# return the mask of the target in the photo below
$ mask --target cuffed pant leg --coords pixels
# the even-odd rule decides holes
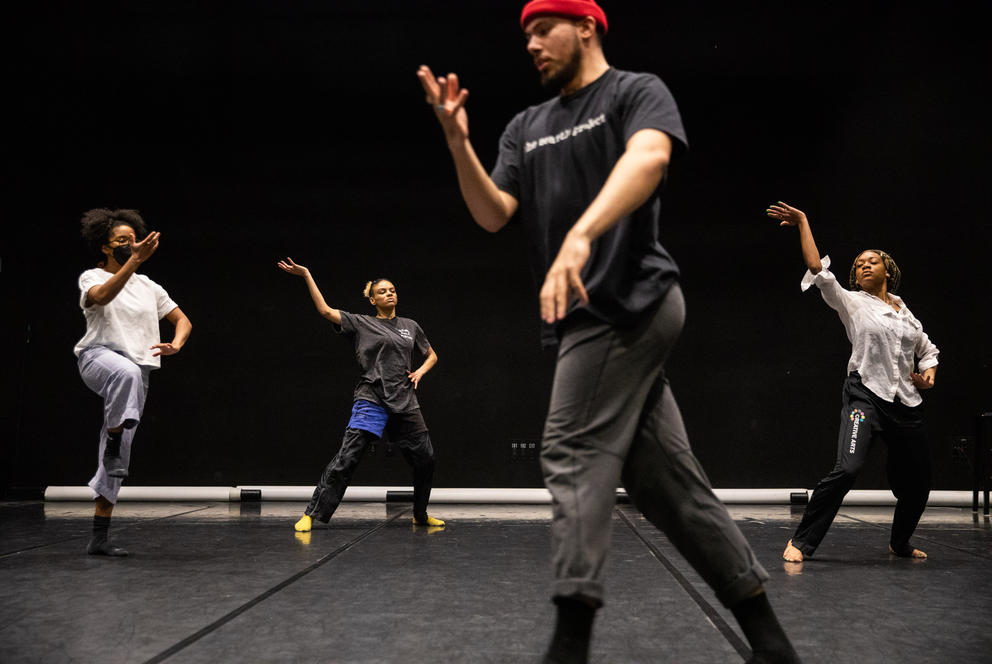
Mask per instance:
[[[646,395],[635,394],[640,381],[632,375],[624,393],[607,387],[617,363],[613,358],[623,350],[610,327],[602,324],[592,324],[565,334],[562,342],[552,390],[551,403],[542,438],[541,462],[544,481],[552,497],[552,524],[551,531],[552,565],[556,581],[553,590],[554,597],[580,597],[597,604],[602,604],[603,590],[600,576],[609,546],[613,509],[625,451],[633,434],[639,407]],[[608,442],[617,446],[616,451],[606,449]],[[625,405],[622,396],[629,396]]]
[[[105,423],[101,430],[100,441],[98,448],[98,463],[96,472],[89,482],[88,485],[96,496],[103,497],[111,503],[116,504],[124,478],[108,476],[103,463],[103,455],[107,441],[107,427]],[[120,456],[125,468],[129,468],[131,449],[137,426],[137,421],[133,419],[134,425],[123,430],[121,438]]]
[[[676,548],[710,586],[723,604],[730,607],[754,594],[767,579],[768,575],[725,507],[715,495],[703,470],[691,450],[680,412],[667,380],[661,375],[649,395],[644,413],[623,468],[623,483],[634,504],[648,520],[666,534]]]
[[[600,578],[610,542],[612,515],[622,463],[619,457],[583,444],[551,444],[542,453],[542,466],[546,485],[552,495],[552,565],[556,581],[552,592],[555,597],[582,597],[598,605],[603,603],[603,587]]]
[[[145,404],[149,383],[149,369],[138,365],[122,355],[104,347],[95,346],[83,350],[80,355],[78,365],[84,384],[104,399],[104,420],[100,434],[97,469],[88,484],[95,494],[115,504],[122,484],[122,478],[109,477],[103,465],[103,454],[106,446],[108,429],[123,426],[120,455],[125,468],[129,467],[131,447]]]
[[[414,517],[419,521],[425,521],[427,517],[427,509],[432,488],[432,481],[435,468],[435,456],[429,433],[425,431],[413,434],[397,442],[407,462],[413,469],[414,505]]]
[[[362,458],[369,444],[378,439],[375,434],[358,429],[346,428],[340,449],[324,470],[305,513],[326,524],[337,509],[350,482],[353,472]]]
[[[652,313],[633,328],[618,328],[590,319],[569,326],[562,337],[550,403],[542,441],[541,461],[545,483],[552,496],[552,562],[556,579],[554,597],[577,597],[599,604],[603,598],[601,573],[609,546],[613,509],[623,465],[651,387],[661,371],[668,353],[678,336],[684,319],[684,299],[676,285]]]

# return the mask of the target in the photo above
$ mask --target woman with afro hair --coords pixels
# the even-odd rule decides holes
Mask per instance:
[[[304,278],[312,300],[319,314],[331,322],[336,330],[352,340],[361,375],[355,387],[353,409],[338,452],[326,467],[303,515],[294,526],[296,532],[310,532],[314,519],[327,523],[339,505],[355,469],[369,446],[386,434],[401,450],[405,459],[413,468],[413,524],[442,528],[446,523],[427,514],[435,464],[434,450],[415,392],[420,380],[437,363],[437,356],[417,321],[397,316],[396,309],[398,299],[395,286],[387,279],[378,278],[366,283],[363,294],[376,311],[376,316],[350,313],[328,306],[309,270],[288,258],[276,264],[284,272]],[[425,359],[419,367],[412,371],[414,352]]]
[[[127,477],[132,441],[144,407],[150,371],[160,367],[160,357],[178,353],[185,343],[192,328],[190,321],[162,287],[136,271],[159,247],[160,232],[147,233],[144,221],[136,210],[99,208],[87,211],[81,219],[82,235],[98,258],[97,267],[85,271],[79,276],[80,304],[86,320],[86,333],[75,346],[80,374],[86,386],[103,398],[104,419],[100,437],[97,471],[89,483],[96,498],[93,535],[87,549],[90,555],[126,556],[128,551],[108,541],[110,520],[123,479]],[[172,342],[160,342],[159,321],[164,318],[176,328]]]
[[[842,287],[829,269],[829,257],[820,257],[805,213],[780,201],[765,210],[768,216],[780,221],[780,226],[795,226],[799,230],[801,249],[808,271],[802,282],[803,291],[816,284],[825,302],[838,312],[852,346],[844,388],[836,467],[817,484],[795,533],[782,554],[785,561],[798,563],[815,552],[862,467],[871,447],[882,439],[887,445],[887,472],[889,484],[897,500],[890,536],[889,553],[900,557],[927,558],[925,553],[913,547],[909,541],[925,508],[930,491],[930,456],[923,420],[921,391],[934,387],[938,351],[902,299],[897,295],[901,274],[894,260],[882,250],[865,250],[856,257],[849,275],[849,290]]]

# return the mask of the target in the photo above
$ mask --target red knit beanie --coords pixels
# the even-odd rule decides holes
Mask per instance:
[[[551,15],[581,19],[591,15],[602,28],[604,34],[608,31],[608,26],[605,13],[594,0],[532,0],[523,7],[520,22],[522,30],[529,19],[536,16]]]

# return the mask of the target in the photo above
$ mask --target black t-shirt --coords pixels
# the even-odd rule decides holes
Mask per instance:
[[[391,413],[403,413],[419,409],[414,387],[407,374],[412,368],[414,350],[424,357],[430,352],[431,346],[419,325],[413,320],[400,317],[384,319],[341,311],[341,326],[334,326],[337,331],[353,339],[356,359],[362,372],[354,392],[354,400],[362,399],[378,404]]]
[[[508,124],[501,138],[499,156],[491,176],[498,188],[514,196],[519,202],[517,217],[523,228],[529,244],[529,258],[535,281],[540,286],[566,235],[599,192],[633,134],[642,129],[658,129],[673,138],[673,152],[688,145],[675,100],[665,84],[655,75],[609,69],[599,79],[570,95],[556,98],[522,111]],[[590,298],[587,311],[603,321],[620,326],[632,324],[640,314],[658,302],[678,278],[678,267],[659,241],[661,184],[645,203],[596,240],[581,276]],[[555,343],[553,329],[546,325],[542,338],[546,346]]]

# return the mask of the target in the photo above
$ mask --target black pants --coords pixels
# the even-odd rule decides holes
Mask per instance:
[[[911,549],[909,541],[926,506],[931,484],[930,454],[922,419],[922,404],[914,407],[882,400],[864,386],[857,372],[852,372],[844,383],[837,461],[833,470],[818,483],[792,540],[793,544],[806,556],[811,556],[821,542],[841,505],[843,498],[852,487],[872,447],[882,439],[888,448],[887,473],[890,487],[897,500],[889,543],[897,553],[908,553]]]
[[[328,522],[340,503],[354,471],[364,455],[368,446],[380,438],[373,433],[355,428],[346,428],[340,449],[325,469],[305,513],[324,523]],[[405,459],[413,468],[414,502],[414,516],[419,522],[427,519],[427,506],[430,496],[435,465],[435,456],[428,431],[419,431],[399,436],[391,441],[401,449]]]

